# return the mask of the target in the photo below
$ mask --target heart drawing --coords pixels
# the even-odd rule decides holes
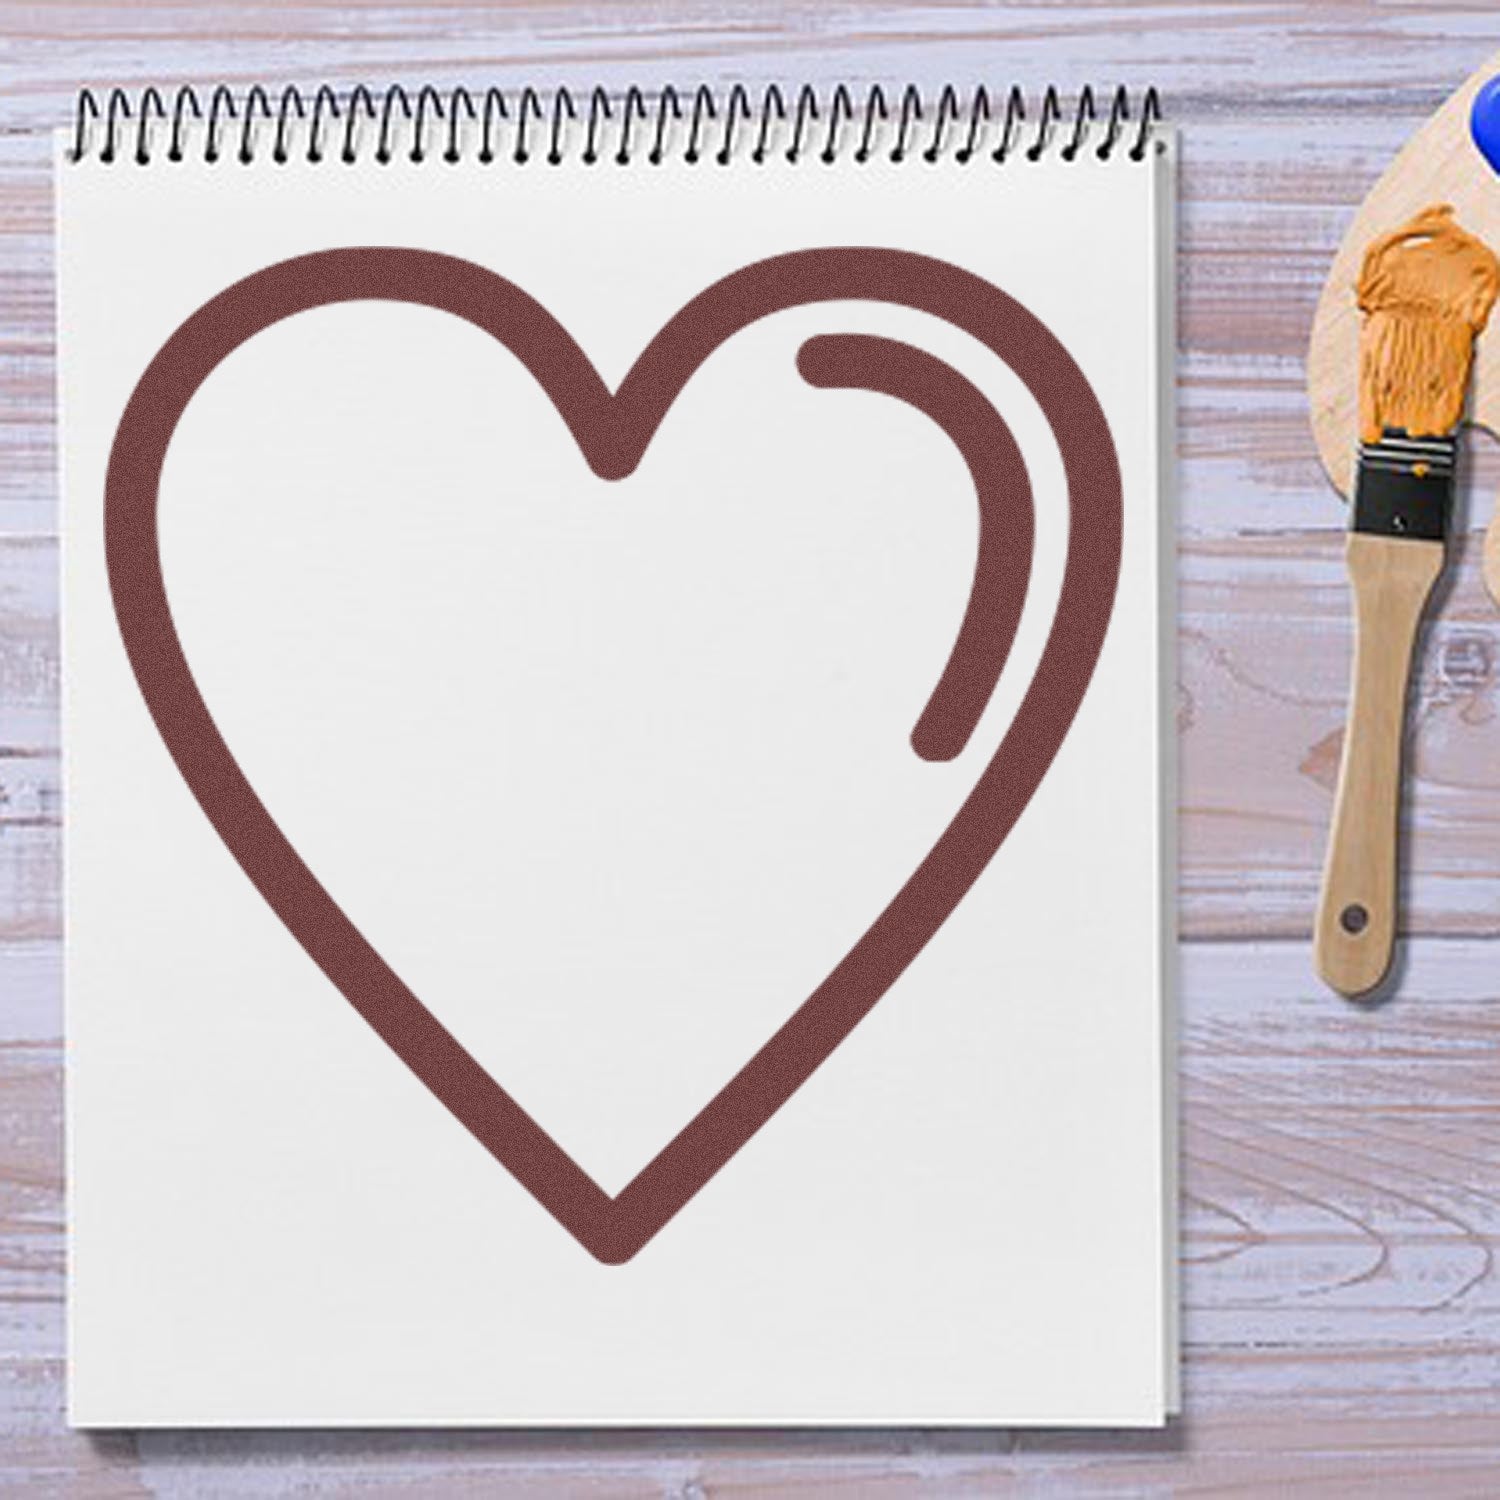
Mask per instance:
[[[117,621],[137,682],[168,751],[212,825],[259,892],[330,981],[432,1093],[579,1243],[605,1264],[627,1262],[683,1208],[837,1048],[940,928],[999,848],[1051,765],[1090,683],[1113,611],[1122,547],[1121,479],[1108,424],[1090,385],[1061,342],[1030,312],[989,282],[944,261],[888,248],[824,248],[781,255],[740,268],[692,298],[654,337],[613,393],[569,333],[528,293],[479,265],[446,255],[406,248],[345,248],[305,255],[266,268],[225,289],[182,323],[148,365],[123,412],[108,461],[104,521],[108,574]],[[253,790],[215,724],[191,673],[167,602],[158,535],[158,492],[169,441],[192,396],[223,359],[258,332],[303,310],[361,299],[410,303],[449,313],[482,329],[521,361],[551,400],[595,475],[615,481],[632,473],[678,394],[711,352],[752,322],[784,309],[847,300],[893,304],[937,317],[970,335],[1013,369],[1044,413],[1061,453],[1069,504],[1066,562],[1057,607],[1035,675],[1011,724],[958,811],[911,875],[814,991],[719,1092],[615,1197],[606,1193],[457,1041],[387,964],[309,869]],[[954,442],[971,470],[980,507],[980,537],[970,601],[946,668],[913,733],[913,747],[927,759],[951,758],[963,747],[993,689],[1013,637],[1029,577],[1032,536],[1031,496],[1019,450],[994,408],[952,367],[902,343],[865,335],[813,337],[800,348],[797,366],[810,384],[864,389],[903,399],[929,415]]]

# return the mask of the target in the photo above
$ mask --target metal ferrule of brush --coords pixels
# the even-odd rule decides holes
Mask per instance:
[[[1411,438],[1400,428],[1387,428],[1377,443],[1360,443],[1350,529],[1363,534],[1442,542],[1446,537],[1453,490],[1456,448],[1456,435]]]

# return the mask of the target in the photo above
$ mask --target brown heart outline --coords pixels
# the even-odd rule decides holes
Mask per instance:
[[[775,256],[733,272],[689,300],[656,334],[613,394],[568,331],[521,288],[473,262],[414,248],[359,247],[318,252],[274,264],[228,287],[184,321],[153,358],[125,406],[105,477],[105,546],[114,608],[128,658],[165,745],[207,817],[245,873],[310,957],[415,1075],[590,1253],[607,1265],[626,1262],[678,1213],[832,1053],[926,945],[992,858],[1038,787],[1074,719],[1102,649],[1117,587],[1122,539],[1121,475],[1107,420],[1086,378],[1058,339],[1027,309],[992,284],[948,262],[889,248],[819,248]],[[451,313],[489,333],[523,363],[553,402],[595,474],[616,480],[633,472],[678,393],[711,352],[745,326],[779,310],[838,300],[885,302],[930,314],[969,334],[1013,369],[1042,409],[1060,449],[1070,501],[1066,562],[1057,608],[1037,670],[1013,721],[958,812],[896,895],[810,996],[724,1087],[617,1196],[607,1195],[454,1038],[388,966],[313,875],[254,792],[212,719],[188,666],[168,604],[160,557],[157,511],[161,473],[171,436],[192,396],[218,363],[256,333],[302,310],[354,300],[404,301]],[[913,738],[921,754],[956,754],[1000,671],[1029,569],[1029,530],[1024,565],[1003,577],[1005,548],[981,545],[970,609],[944,678]],[[879,362],[906,346],[855,337],[810,339],[798,362],[808,380],[907,395],[958,440],[978,483],[1025,485],[1025,469],[1003,422],[978,430],[954,404],[967,382],[929,355],[917,358],[955,378],[927,381],[924,394],[893,389]]]

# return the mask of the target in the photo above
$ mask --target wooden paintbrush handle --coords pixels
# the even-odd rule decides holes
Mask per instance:
[[[1397,834],[1405,702],[1416,634],[1424,606],[1444,564],[1444,543],[1351,533],[1347,542],[1347,565],[1355,602],[1355,641],[1351,696],[1315,934],[1315,957],[1319,974],[1334,989],[1347,996],[1363,995],[1381,982],[1390,965],[1396,922]]]

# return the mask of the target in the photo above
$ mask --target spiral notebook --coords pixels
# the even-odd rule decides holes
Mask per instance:
[[[70,1415],[81,1426],[340,1424],[1159,1424],[1175,1402],[1172,1084],[1172,140],[1150,95],[739,87],[616,94],[455,89],[85,94],[57,149],[64,516]]]

